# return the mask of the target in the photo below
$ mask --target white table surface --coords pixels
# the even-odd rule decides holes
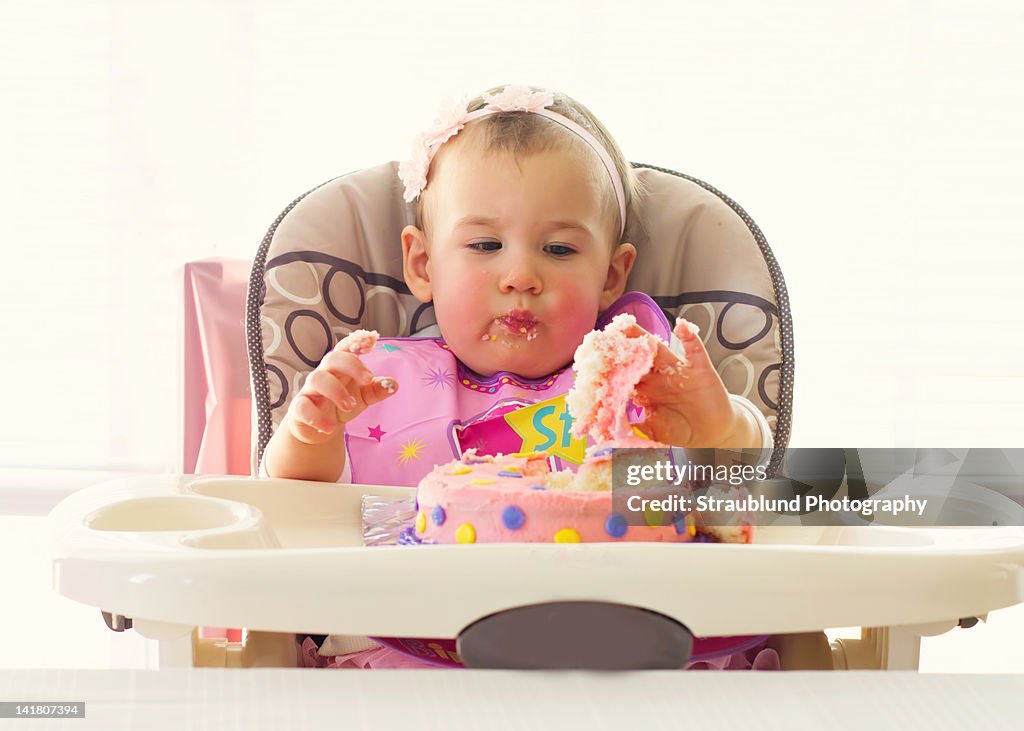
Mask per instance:
[[[0,729],[247,729],[336,729],[486,731],[541,729],[599,731],[605,729],[835,729],[1019,729],[1024,715],[1024,675],[933,675],[898,672],[749,673],[659,672],[614,673],[477,671],[364,671],[287,669],[73,670],[0,670],[0,701],[85,701],[85,719],[0,720]]]

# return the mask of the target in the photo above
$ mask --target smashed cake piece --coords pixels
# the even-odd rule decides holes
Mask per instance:
[[[360,329],[351,333],[338,342],[334,348],[357,355],[362,355],[371,351],[375,346],[379,337],[378,331]]]
[[[588,333],[576,351],[574,366],[577,378],[567,396],[567,405],[574,419],[572,430],[573,436],[581,438],[588,434],[597,444],[625,437],[632,431],[628,421],[627,407],[637,384],[652,368],[661,341],[655,335],[648,333],[632,336],[625,334],[637,325],[636,317],[624,313],[617,316],[602,330]]]

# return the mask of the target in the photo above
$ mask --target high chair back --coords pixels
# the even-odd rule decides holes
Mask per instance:
[[[408,337],[435,323],[432,305],[418,302],[402,280],[401,228],[415,222],[414,204],[404,202],[396,163],[389,163],[334,178],[297,198],[274,221],[258,249],[249,280],[246,309],[246,336],[253,398],[252,469],[255,474],[265,447],[307,374],[340,339],[355,329],[374,329],[385,337]],[[637,245],[638,256],[626,289],[649,294],[671,320],[680,315],[698,325],[707,349],[729,391],[747,398],[765,413],[774,435],[773,469],[789,440],[794,366],[792,323],[785,283],[777,261],[759,228],[738,204],[706,183],[671,170],[634,164],[646,192],[635,205],[624,239]]]

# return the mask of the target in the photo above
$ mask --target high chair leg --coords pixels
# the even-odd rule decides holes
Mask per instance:
[[[919,665],[921,637],[941,634],[956,625],[956,621],[949,621],[918,625],[875,628],[862,628],[860,639],[837,639],[832,646],[836,669],[917,670]]]

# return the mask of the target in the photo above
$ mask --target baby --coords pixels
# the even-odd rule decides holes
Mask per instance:
[[[555,387],[556,376],[565,372],[585,335],[620,302],[638,250],[626,237],[629,213],[639,190],[631,167],[605,129],[586,108],[563,94],[516,86],[495,90],[443,113],[435,128],[419,138],[412,160],[399,167],[407,201],[418,200],[417,225],[402,230],[403,276],[414,297],[433,304],[440,340],[467,378],[461,382],[515,381],[522,390]],[[395,376],[399,359],[416,357],[401,346],[367,358],[368,345],[345,340],[326,355],[298,392],[265,451],[265,472],[275,477],[331,481],[348,474],[357,482],[354,466],[346,471],[346,459],[357,459],[345,431],[366,411],[408,388],[424,388],[412,401],[443,412],[448,402],[433,402],[430,388]],[[654,440],[681,447],[770,447],[770,429],[754,405],[728,393],[694,330],[681,320],[674,328],[676,352],[662,343],[651,371],[637,386],[635,399],[647,417],[640,429]],[[433,465],[425,458],[418,469],[389,484],[415,484]],[[370,433],[379,444],[384,429],[370,425]],[[532,401],[559,395],[550,390]]]
[[[694,327],[680,319],[673,330],[655,304],[639,293],[623,294],[638,251],[627,234],[638,185],[631,167],[603,126],[586,108],[563,94],[523,87],[504,87],[452,107],[417,141],[412,159],[399,167],[407,201],[417,200],[417,225],[404,228],[401,239],[405,280],[414,297],[433,306],[438,328],[415,339],[393,339],[381,344],[359,332],[340,341],[308,376],[265,450],[263,471],[270,476],[311,480],[415,485],[434,465],[455,459],[458,427],[472,423],[467,412],[482,418],[565,394],[572,384],[572,357],[586,334],[617,312],[644,299],[649,317],[626,334],[639,336],[652,328],[673,344],[659,344],[653,368],[637,385],[635,399],[646,416],[640,430],[656,441],[679,446],[769,448],[773,437],[765,419],[751,403],[727,392]],[[319,649],[308,637],[302,647],[306,664],[345,667],[423,666],[365,638],[332,638]],[[774,651],[754,649],[745,657],[722,658],[729,667],[777,667]],[[818,655],[828,655],[822,636],[792,635],[793,640],[813,642]]]

